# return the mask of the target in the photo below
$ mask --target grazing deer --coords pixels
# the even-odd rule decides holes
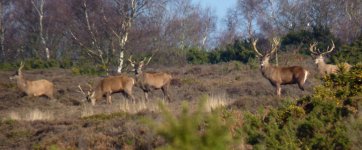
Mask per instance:
[[[299,88],[304,91],[304,87],[303,86],[306,81],[307,78],[309,73],[307,70],[300,66],[282,67],[273,66],[269,64],[269,60],[271,56],[277,49],[280,43],[279,39],[275,38],[273,38],[273,42],[271,51],[266,53],[267,54],[263,55],[257,50],[256,44],[258,40],[257,39],[252,41],[252,44],[253,48],[257,55],[257,57],[260,57],[261,64],[261,71],[263,76],[270,81],[271,84],[275,87],[276,87],[276,92],[279,97],[281,94],[281,85],[290,84],[298,84]]]
[[[106,97],[108,104],[112,104],[111,95],[113,93],[124,92],[127,98],[132,99],[130,100],[135,101],[134,97],[132,94],[132,89],[135,83],[134,79],[125,75],[119,75],[117,76],[112,76],[102,79],[93,89],[93,87],[89,85],[90,87],[90,91],[86,94],[82,89],[80,85],[77,87],[81,90],[79,91],[86,96],[86,100],[91,101],[92,105],[95,105],[96,101],[101,100],[104,95],[106,95]]]
[[[22,61],[18,70],[15,74],[9,77],[10,80],[16,80],[18,88],[27,95],[30,96],[37,96],[35,97],[42,96],[46,96],[51,99],[54,99],[54,87],[53,83],[47,80],[43,79],[33,81],[27,80],[24,77],[22,73],[22,70],[24,66],[23,62]]]
[[[315,47],[317,46],[317,42],[314,42],[312,45],[311,43],[309,49],[312,54],[316,56],[315,60],[315,64],[317,64],[318,69],[321,75],[336,74],[339,69],[338,65],[326,64],[324,60],[324,55],[333,51],[335,47],[333,40],[332,39],[332,44],[331,48],[327,47],[327,51],[325,52],[321,52]],[[344,71],[349,71],[351,67],[352,66],[347,63],[342,63],[342,67],[346,70]]]
[[[162,72],[152,72],[154,73],[149,72],[143,73],[142,71],[142,67],[148,64],[150,61],[152,57],[151,56],[145,64],[145,62],[146,58],[141,61],[137,63],[134,61],[132,61],[132,55],[128,60],[131,64],[131,65],[134,69],[136,81],[136,86],[140,88],[144,91],[145,98],[148,102],[148,92],[149,92],[153,89],[159,89],[163,90],[164,98],[166,97],[168,101],[171,101],[168,91],[172,77],[170,74]]]

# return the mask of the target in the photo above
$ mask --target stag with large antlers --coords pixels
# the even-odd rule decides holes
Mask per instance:
[[[18,70],[17,70],[15,74],[10,77],[10,80],[15,80],[17,81],[17,85],[21,92],[24,92],[26,95],[31,96],[36,96],[34,97],[42,96],[46,96],[50,98],[50,99],[54,99],[54,87],[53,83],[47,80],[43,79],[33,81],[27,80],[24,77],[22,73],[22,70],[24,66],[24,64],[22,61]]]
[[[147,59],[145,58],[141,61],[137,63],[137,62],[132,60],[132,55],[128,60],[133,68],[134,68],[135,77],[136,81],[136,86],[140,88],[144,91],[145,98],[148,102],[148,92],[149,92],[153,89],[161,89],[164,95],[164,98],[167,98],[168,101],[171,101],[168,91],[172,77],[170,74],[162,72],[143,72],[142,69],[145,66],[149,63],[152,57],[151,57]]]
[[[87,94],[84,92],[80,85],[78,85],[78,89],[79,88],[81,93],[86,96],[86,100],[90,101],[94,106],[96,102],[96,101],[101,100],[104,95],[106,96],[107,102],[108,104],[112,104],[111,95],[111,94],[116,93],[123,92],[127,98],[132,100],[134,102],[135,100],[133,95],[132,94],[132,89],[135,83],[134,79],[125,75],[119,75],[117,76],[113,76],[107,77],[101,80],[94,88],[90,85],[89,84],[90,90]]]
[[[256,45],[258,40],[257,39],[252,41],[253,50],[257,53],[257,57],[260,57],[260,62],[262,75],[267,79],[269,80],[272,85],[276,88],[276,92],[279,97],[281,94],[281,85],[292,84],[298,84],[299,88],[304,91],[304,87],[303,86],[307,79],[309,73],[307,70],[300,66],[281,67],[269,65],[269,60],[271,56],[277,49],[281,41],[277,38],[273,38],[272,49],[264,55],[259,52]]]
[[[333,40],[331,40],[332,44],[331,48],[327,47],[327,51],[323,52],[322,52],[318,49],[316,47],[318,43],[316,42],[315,41],[312,45],[311,43],[309,49],[312,54],[316,56],[315,60],[315,64],[317,64],[318,69],[321,75],[336,74],[339,69],[338,65],[326,64],[324,60],[324,55],[329,53],[333,51],[335,47]],[[352,66],[347,63],[343,63],[341,64],[344,69],[344,70],[349,71],[351,67]]]

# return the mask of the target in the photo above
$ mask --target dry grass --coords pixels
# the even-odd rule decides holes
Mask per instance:
[[[142,100],[135,102],[130,101],[127,99],[123,99],[118,103],[110,105],[106,104],[107,105],[102,104],[98,104],[95,106],[89,105],[91,104],[85,105],[83,105],[81,110],[80,115],[81,118],[95,115],[100,114],[105,114],[103,113],[109,114],[117,112],[124,112],[130,114],[136,114],[140,112],[147,111],[154,112],[158,112],[159,110],[159,102],[164,103],[164,101],[160,100],[151,100],[148,102]]]
[[[119,105],[120,110],[124,112],[130,113],[131,114],[135,114],[142,111],[146,111],[157,112],[159,111],[158,104],[159,101],[150,100],[151,101],[146,102],[145,100],[141,100],[136,102],[131,102],[127,100],[123,100]],[[164,101],[160,101],[160,102],[164,103]]]
[[[47,111],[41,111],[38,109],[33,109],[35,110],[29,110],[24,112],[26,113],[20,112],[11,112],[8,114],[8,118],[12,120],[19,120],[30,121],[47,120],[54,120],[54,116],[51,112]],[[19,114],[24,114],[26,115],[21,115]]]
[[[235,101],[227,97],[228,96],[224,93],[225,94],[212,95],[208,97],[207,98],[205,104],[205,108],[207,112],[211,111],[220,107],[224,107],[229,105],[233,103]]]

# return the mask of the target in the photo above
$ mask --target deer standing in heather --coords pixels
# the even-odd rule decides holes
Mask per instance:
[[[112,104],[111,95],[113,93],[124,92],[125,95],[134,102],[135,102],[134,96],[132,94],[132,89],[135,83],[134,79],[125,75],[119,75],[117,76],[112,76],[102,79],[93,89],[93,87],[89,85],[90,87],[90,91],[86,94],[82,89],[80,85],[78,86],[80,90],[80,92],[86,96],[86,99],[92,103],[92,105],[95,105],[96,101],[101,100],[105,94],[106,96],[107,102],[108,104]]]
[[[303,86],[307,79],[309,73],[307,70],[300,66],[280,67],[269,64],[269,60],[271,56],[277,49],[281,41],[277,38],[273,38],[272,49],[264,55],[259,52],[256,45],[258,40],[257,39],[252,41],[253,50],[256,52],[257,56],[261,58],[260,61],[262,75],[276,88],[276,92],[279,97],[281,94],[281,85],[292,84],[298,84],[299,88],[304,91],[304,87]]]
[[[148,92],[149,92],[153,89],[161,89],[164,95],[164,98],[167,98],[168,101],[171,101],[168,90],[172,79],[172,77],[170,74],[162,72],[144,72],[143,73],[142,68],[149,63],[152,57],[149,58],[145,64],[146,58],[139,62],[138,63],[132,60],[132,55],[128,60],[133,68],[134,68],[136,82],[136,86],[140,88],[144,91],[145,98],[148,102]]]
[[[336,74],[339,69],[338,65],[326,64],[324,60],[324,55],[329,53],[333,51],[335,47],[333,40],[332,39],[332,44],[331,48],[327,47],[327,51],[323,52],[321,52],[316,48],[317,44],[317,42],[314,42],[314,43],[310,45],[309,49],[312,54],[316,56],[315,60],[315,64],[317,64],[318,69],[321,75]],[[349,71],[351,67],[352,66],[347,63],[343,63],[341,64],[345,71]]]
[[[54,99],[54,87],[53,83],[47,80],[43,79],[33,81],[27,80],[24,77],[22,73],[22,70],[24,66],[24,64],[22,61],[18,70],[17,70],[15,74],[10,77],[10,80],[15,80],[17,81],[17,85],[21,92],[24,92],[26,95],[31,96],[36,96],[34,97],[42,96],[46,96],[51,99]]]

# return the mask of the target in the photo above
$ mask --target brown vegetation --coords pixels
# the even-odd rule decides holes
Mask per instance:
[[[11,72],[0,71],[0,117],[3,121],[0,130],[0,147],[6,149],[34,149],[39,148],[48,149],[52,147],[62,149],[94,149],[99,148],[106,149],[130,147],[137,149],[152,149],[161,145],[165,142],[153,133],[142,120],[146,117],[155,120],[160,120],[157,107],[158,97],[162,97],[162,92],[155,92],[149,96],[150,102],[138,101],[134,104],[120,94],[112,94],[113,105],[105,105],[107,101],[100,101],[94,106],[88,103],[83,103],[84,96],[78,92],[78,84],[84,85],[102,80],[100,77],[82,75],[74,76],[70,70],[56,69],[27,71],[27,78],[32,79],[49,77],[59,89],[63,89],[64,93],[57,97],[58,101],[50,101],[42,97],[18,97],[16,85],[6,78]],[[172,100],[167,106],[174,114],[180,114],[182,101],[189,101],[192,110],[196,107],[201,97],[207,96],[207,106],[209,111],[220,107],[229,107],[242,111],[247,110],[255,113],[261,107],[280,105],[280,100],[269,89],[269,84],[257,70],[237,62],[211,65],[188,65],[179,68],[171,67],[147,66],[148,70],[170,72],[177,80],[177,84],[171,84]],[[296,86],[291,86],[281,92],[285,97],[291,99],[296,99],[312,92],[312,87],[320,82],[314,78],[309,82],[305,93],[301,93]],[[132,93],[136,99],[142,99],[143,91],[138,88],[134,88]],[[88,87],[83,87],[86,92]],[[312,63],[308,67],[313,68]]]

